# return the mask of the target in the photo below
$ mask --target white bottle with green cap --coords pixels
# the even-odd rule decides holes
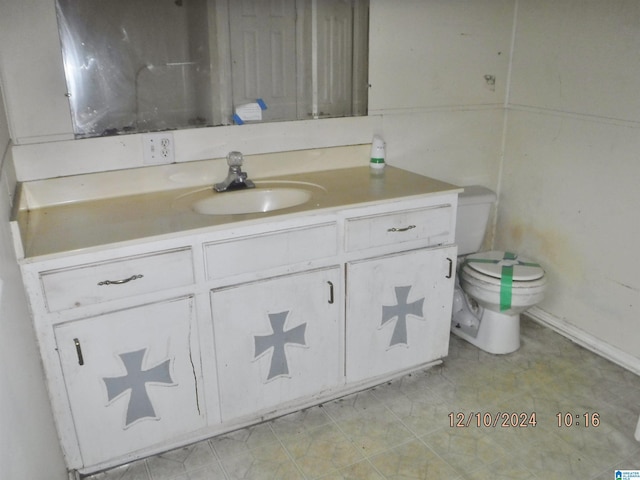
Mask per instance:
[[[370,161],[370,167],[373,169],[383,169],[385,165],[385,143],[383,139],[378,135],[374,135],[372,142]]]

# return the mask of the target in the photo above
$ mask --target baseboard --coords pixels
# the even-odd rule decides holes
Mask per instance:
[[[567,323],[537,307],[533,307],[527,311],[525,315],[538,323],[548,327],[583,347],[640,376],[640,358],[632,356],[572,325]]]

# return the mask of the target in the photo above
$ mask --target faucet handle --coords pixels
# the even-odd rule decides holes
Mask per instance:
[[[227,158],[227,162],[228,166],[233,167],[238,167],[242,165],[243,163],[243,155],[241,152],[237,151],[232,151],[230,152],[229,152],[226,158]]]

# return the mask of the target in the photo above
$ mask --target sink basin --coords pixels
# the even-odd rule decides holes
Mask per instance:
[[[313,197],[314,193],[326,191],[322,186],[301,182],[256,182],[256,188],[216,193],[209,187],[181,196],[173,205],[187,205],[196,213],[207,215],[236,215],[241,214],[264,213],[297,206],[306,203]]]
[[[295,206],[305,203],[311,198],[311,191],[296,188],[257,189],[227,192],[222,193],[195,202],[192,207],[194,211],[201,214],[212,215],[244,214],[251,213],[267,212]]]

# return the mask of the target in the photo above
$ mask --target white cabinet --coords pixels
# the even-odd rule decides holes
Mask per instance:
[[[202,396],[202,377],[199,367],[199,351],[193,297],[187,297],[104,314],[96,317],[65,323],[55,327],[55,338],[74,424],[83,460],[86,465],[95,465],[205,426],[204,400]]]
[[[456,252],[455,245],[443,248],[422,249],[366,260],[351,262],[347,265],[346,348],[346,376],[348,382],[356,382],[408,369],[446,356],[448,349],[449,332]]]
[[[228,421],[312,395],[340,386],[343,382],[343,301],[340,267],[333,267],[315,271],[273,278],[256,282],[217,289],[211,292],[211,300],[223,422]]]
[[[358,391],[442,358],[447,355],[456,252],[454,241],[457,190],[425,194],[416,187],[412,195],[349,203],[352,193],[337,191],[345,203],[319,211],[229,223],[229,228],[201,228],[83,252],[71,251],[27,259],[21,264],[60,438],[69,469],[87,474]],[[410,184],[415,178],[409,175],[395,180],[391,174],[388,187]]]

